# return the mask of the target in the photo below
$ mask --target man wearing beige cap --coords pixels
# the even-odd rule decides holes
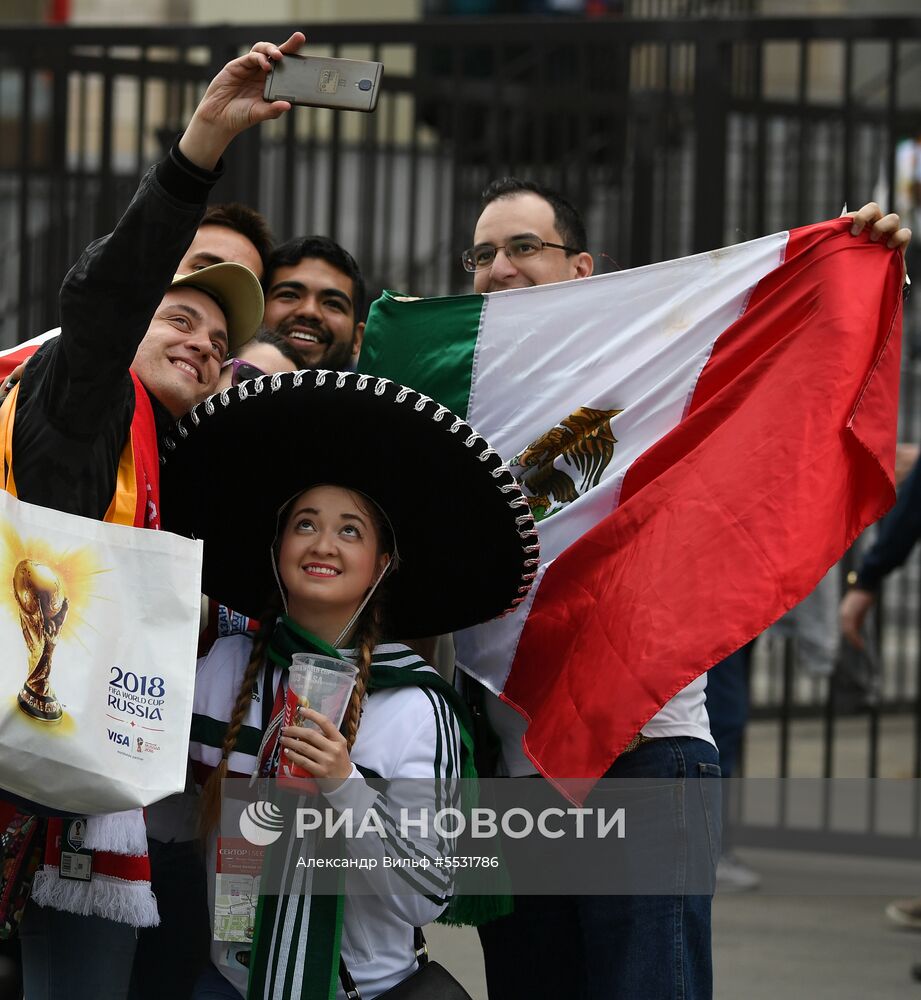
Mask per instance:
[[[232,263],[217,264],[173,280],[155,310],[139,344],[130,334],[134,308],[111,291],[103,308],[95,308],[94,269],[109,247],[105,242],[92,245],[66,278],[62,291],[62,334],[41,347],[30,361],[14,396],[6,405],[14,408],[11,465],[16,494],[33,503],[104,519],[115,490],[120,457],[141,410],[149,406],[158,432],[214,391],[227,351],[244,343],[258,328],[262,315],[262,293],[257,279],[246,267]],[[147,399],[140,397],[129,370],[137,377]],[[132,229],[130,208],[119,228]],[[115,313],[120,308],[123,320],[118,323]]]

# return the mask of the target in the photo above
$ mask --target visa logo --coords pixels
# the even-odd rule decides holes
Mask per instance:
[[[130,746],[130,740],[127,735],[108,729],[107,732],[110,741],[122,746]]]

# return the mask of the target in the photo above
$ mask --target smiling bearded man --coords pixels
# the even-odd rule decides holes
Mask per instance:
[[[304,368],[325,368],[333,370],[346,370],[352,368],[361,348],[365,324],[357,320],[363,313],[365,302],[365,284],[357,264],[350,254],[327,237],[312,236],[291,240],[281,245],[271,254],[264,282],[266,297],[264,324],[266,329],[284,336],[300,355]]]

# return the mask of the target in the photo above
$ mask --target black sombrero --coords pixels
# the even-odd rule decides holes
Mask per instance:
[[[523,600],[538,570],[538,539],[528,502],[498,455],[467,423],[431,399],[386,379],[352,373],[315,370],[264,376],[211,396],[180,420],[162,448],[161,499],[163,528],[204,540],[203,593],[235,610],[253,616],[261,614],[276,587],[270,554],[279,508],[300,490],[317,483],[339,484],[365,493],[383,509],[394,528],[400,566],[388,580],[387,631],[393,638],[411,638],[459,630],[513,611]]]

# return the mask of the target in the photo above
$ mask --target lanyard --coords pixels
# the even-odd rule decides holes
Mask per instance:
[[[268,658],[265,663],[262,691],[262,721],[263,735],[257,756],[257,763],[251,778],[251,785],[260,778],[266,778],[275,773],[280,749],[280,729],[284,714],[287,687],[283,673],[276,689],[274,699],[270,700],[274,668],[272,661]]]

